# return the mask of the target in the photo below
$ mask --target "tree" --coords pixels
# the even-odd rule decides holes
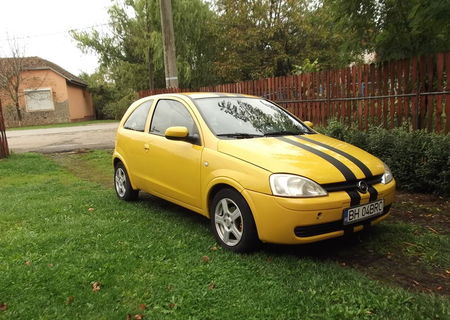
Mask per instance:
[[[110,21],[110,27],[107,32],[101,33],[97,31],[89,32],[72,32],[72,36],[78,41],[78,45],[85,51],[92,51],[98,54],[102,68],[107,71],[110,80],[123,87],[132,88],[136,90],[151,89],[157,87],[163,87],[165,83],[164,74],[163,53],[159,9],[159,0],[123,0],[117,2],[109,9]],[[199,0],[175,0],[173,4],[174,26],[176,38],[177,58],[177,65],[179,72],[179,79],[181,87],[199,86],[207,84],[214,80],[211,70],[213,51],[216,46],[211,42],[215,41],[211,34],[210,22],[214,15],[209,9],[208,5]]]
[[[323,0],[323,6],[333,15],[338,32],[344,36],[344,41],[338,49],[352,55],[361,55],[368,52],[375,52],[379,61],[405,58],[420,55],[436,53],[450,50],[450,4],[448,0],[411,0],[407,1],[389,0]]]
[[[117,0],[109,9],[110,23],[106,31],[72,32],[72,37],[77,41],[80,48],[85,51],[92,51],[99,56],[100,66],[93,80],[84,75],[89,84],[91,89],[97,90],[98,96],[94,93],[94,102],[102,100],[103,106],[96,106],[97,110],[102,109],[107,117],[120,117],[123,111],[128,105],[122,106],[133,98],[135,92],[146,89],[161,88],[165,86],[164,63],[159,8],[159,0]],[[214,23],[215,15],[202,0],[173,0],[173,18],[175,33],[177,53],[177,65],[180,87],[198,87],[215,83],[217,79],[215,75],[213,62],[217,46],[213,31],[215,27]],[[101,93],[106,96],[100,98]]]
[[[220,48],[216,62],[217,72],[223,82],[234,82],[276,76],[284,76],[292,73],[299,69],[307,69],[309,61],[317,61],[317,66],[325,68],[338,67],[349,60],[336,55],[336,48],[342,40],[333,29],[333,22],[323,7],[317,5],[317,1],[309,0],[244,0],[240,1],[228,0],[215,0],[215,9],[219,15],[218,19],[220,26],[217,30],[216,38],[220,39]]]
[[[23,50],[16,44],[12,43],[10,47],[10,56],[7,58],[0,58],[0,91],[5,92],[7,97],[11,100],[14,106],[17,116],[20,127],[22,120],[22,115],[19,103],[20,96],[20,86],[23,81],[23,73],[26,67],[26,61],[23,54]]]

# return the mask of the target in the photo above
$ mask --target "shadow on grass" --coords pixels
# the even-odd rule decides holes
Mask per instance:
[[[404,255],[401,244],[404,236],[388,223],[383,223],[366,230],[345,236],[309,244],[295,245],[283,245],[263,243],[258,251],[270,257],[290,256],[299,259],[309,259],[323,263],[335,263],[344,268],[350,268],[393,287],[400,287],[410,290],[436,294],[450,297],[450,288],[448,278],[438,275],[435,270],[416,257]],[[167,216],[181,224],[192,226],[192,232],[202,232],[206,236],[210,236],[214,242],[209,222],[207,218],[185,208],[148,194],[141,192],[139,202],[156,214]]]

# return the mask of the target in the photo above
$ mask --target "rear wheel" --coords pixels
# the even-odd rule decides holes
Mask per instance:
[[[222,189],[214,196],[210,208],[211,225],[213,233],[221,246],[232,251],[241,253],[253,251],[257,248],[259,241],[253,216],[249,207],[242,195],[233,189]]]
[[[123,200],[128,201],[137,200],[139,191],[132,188],[131,185],[128,174],[122,162],[119,162],[115,167],[114,181],[116,193],[119,198]]]

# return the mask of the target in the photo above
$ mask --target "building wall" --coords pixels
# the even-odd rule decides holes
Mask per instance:
[[[95,118],[95,114],[90,93],[84,88],[67,84],[67,88],[69,104],[70,114],[70,121],[74,122],[76,121],[89,120]]]
[[[51,70],[30,70],[22,73],[22,78],[21,85],[19,89],[19,103],[22,116],[22,123],[19,122],[15,106],[8,94],[4,92],[0,92],[0,98],[2,102],[6,128],[13,127],[35,125],[40,125],[78,121],[95,118],[95,113],[93,108],[91,96],[86,89],[68,84],[65,78]],[[50,88],[52,92],[54,110],[36,111],[32,111],[28,110],[25,96],[25,90],[28,89],[34,90],[44,88]]]
[[[22,116],[22,121],[20,124],[17,114],[16,109],[12,100],[4,91],[1,95],[6,128],[11,127],[48,124],[69,122],[70,118],[67,87],[65,78],[50,70],[31,70],[22,72],[22,78],[19,90],[19,104]],[[54,110],[38,111],[32,111],[28,110],[25,97],[25,89],[37,90],[43,88],[51,88]]]

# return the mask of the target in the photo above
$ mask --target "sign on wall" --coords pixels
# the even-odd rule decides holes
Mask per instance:
[[[42,88],[34,90],[30,89],[25,90],[25,96],[27,111],[45,111],[54,110],[54,105],[52,92],[51,88]]]

